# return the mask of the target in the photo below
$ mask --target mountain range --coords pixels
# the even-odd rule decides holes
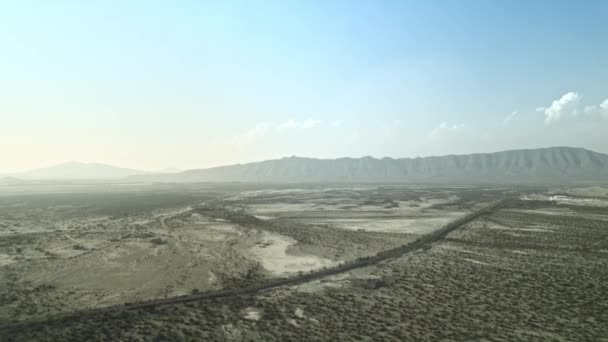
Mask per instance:
[[[293,157],[243,164],[230,165],[205,169],[190,170],[172,174],[153,174],[137,175],[129,177],[132,181],[154,182],[374,182],[435,183],[546,183],[573,182],[608,182],[608,155],[581,148],[563,147],[551,147],[538,149],[512,150],[503,152],[393,159],[388,157],[379,159],[371,157],[355,158],[321,159]]]
[[[9,175],[4,178],[0,177],[0,184],[19,184],[25,180],[104,180],[136,182],[383,182],[406,183],[547,183],[570,182],[608,182],[608,155],[581,148],[563,147],[550,147],[537,149],[515,150],[499,152],[395,159],[386,157],[381,159],[372,157],[354,158],[323,159],[292,157],[257,162],[183,171],[172,169],[166,169],[158,173],[153,173],[103,164],[71,162]]]
[[[143,174],[146,172],[138,170],[113,166],[104,164],[96,163],[67,162],[58,165],[5,175],[14,181],[15,179],[24,180],[98,180],[119,179],[138,174]]]

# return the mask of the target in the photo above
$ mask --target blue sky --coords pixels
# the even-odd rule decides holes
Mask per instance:
[[[329,158],[345,156],[408,157],[562,145],[580,146],[608,154],[608,77],[608,2],[604,1],[459,1],[170,1],[3,1],[0,9],[0,172],[15,171],[72,160],[93,161],[151,170],[169,167],[196,168],[294,155]]]

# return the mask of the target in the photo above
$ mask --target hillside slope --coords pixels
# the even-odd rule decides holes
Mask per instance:
[[[595,152],[580,148],[560,147],[464,155],[455,155],[400,159],[386,158],[379,159],[370,157],[356,158],[318,159],[294,157],[244,164],[231,165],[199,170],[190,170],[175,174],[153,175],[142,175],[131,177],[133,180],[169,182],[235,181],[250,182],[474,182],[539,182],[546,183],[563,182],[608,181],[608,155]]]

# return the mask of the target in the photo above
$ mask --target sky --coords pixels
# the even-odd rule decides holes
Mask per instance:
[[[0,174],[72,161],[95,162],[153,171],[168,168],[191,169],[293,156],[325,158],[374,156],[405,157],[470,153],[553,146],[577,146],[608,154],[608,1],[487,1],[483,0],[433,1],[140,1],[0,1]]]

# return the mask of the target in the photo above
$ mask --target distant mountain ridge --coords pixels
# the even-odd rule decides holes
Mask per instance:
[[[251,163],[231,165],[197,170],[190,170],[173,174],[152,174],[132,176],[131,180],[155,182],[394,182],[412,183],[416,182],[467,183],[492,182],[497,183],[512,183],[599,182],[608,182],[608,155],[581,148],[563,147],[551,147],[535,149],[502,151],[503,152],[393,159],[388,157],[380,159],[371,157],[355,158],[323,159],[292,157]]]
[[[20,185],[23,181],[19,179],[12,177],[8,177],[0,176],[0,186],[13,185]]]
[[[119,179],[134,175],[143,174],[144,172],[139,170],[117,167],[109,165],[97,163],[68,162],[44,168],[36,169],[12,174],[9,176],[23,180],[70,180],[97,179],[101,180],[106,179]]]

